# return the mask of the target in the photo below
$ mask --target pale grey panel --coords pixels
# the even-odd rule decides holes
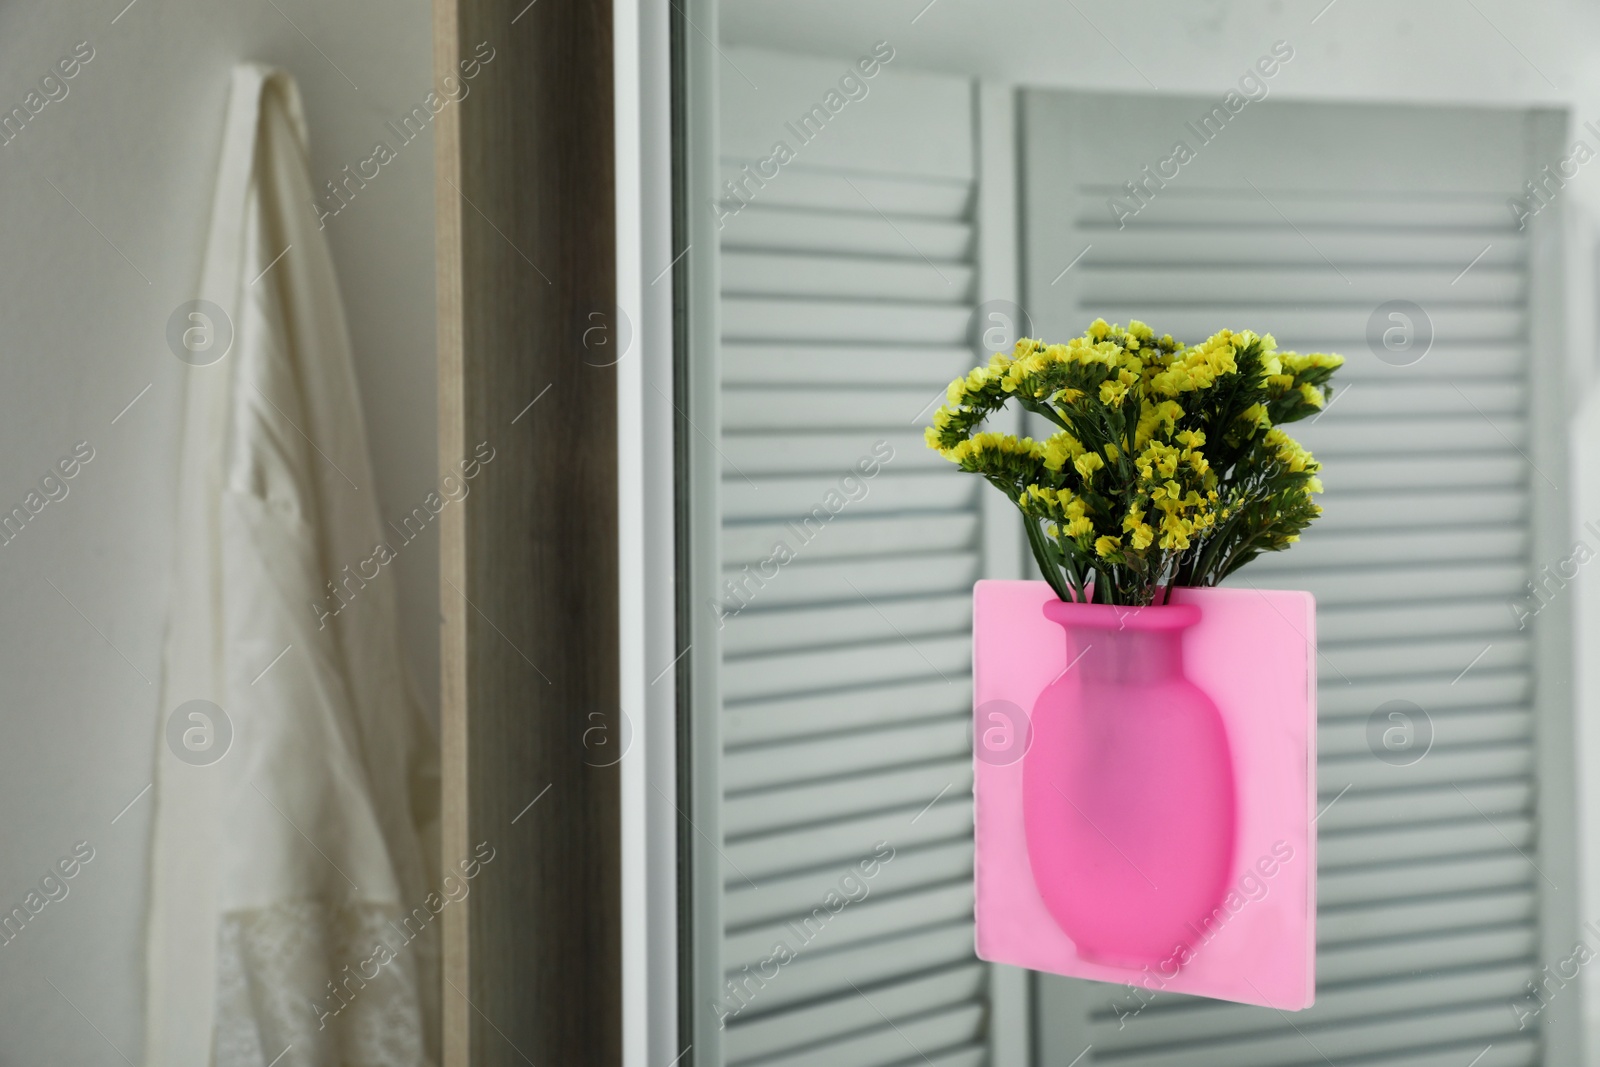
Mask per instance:
[[[1318,917],[1318,941],[1329,945],[1389,938],[1428,931],[1468,927],[1481,924],[1495,925],[1537,922],[1538,898],[1532,889],[1523,888],[1482,893],[1454,894],[1416,900],[1377,903],[1323,910]]]
[[[1419,361],[1399,368],[1381,360],[1363,343],[1347,347],[1342,353],[1346,358],[1346,364],[1338,373],[1341,391],[1349,385],[1387,387],[1391,382],[1416,381],[1464,382],[1476,379],[1502,379],[1511,374],[1521,375],[1529,361],[1526,345],[1436,336],[1433,344]],[[1303,351],[1325,350],[1333,346],[1320,339],[1306,338],[1295,340]]]
[[[852,986],[869,992],[872,984],[954,963],[970,956],[972,949],[971,917],[965,921],[879,939],[860,941],[847,947],[830,950],[804,951],[778,973],[778,977],[762,990],[748,1010],[755,1016],[794,1006],[824,995],[858,995]]]
[[[956,594],[936,597],[921,596],[882,601],[776,612],[747,611],[729,619],[723,637],[724,654],[731,657],[812,646],[844,644],[862,639],[880,640],[887,626],[907,636],[961,631],[971,625],[972,609],[970,597]],[[1509,617],[1502,606],[1497,614]]]
[[[1477,638],[1415,639],[1404,642],[1363,643],[1353,644],[1317,642],[1322,668],[1335,676],[1327,679],[1329,685],[1341,680],[1350,683],[1365,679],[1438,674],[1452,680],[1463,677],[1471,670],[1498,671],[1526,667],[1529,661],[1529,640],[1525,634],[1511,634],[1487,643]]]
[[[773,787],[925,761],[955,759],[970,751],[971,721],[968,714],[900,725],[883,729],[862,731],[814,740],[792,741],[731,751],[724,758],[724,787],[731,793],[747,789]]]
[[[1219,269],[1182,264],[1145,266],[1121,269],[1106,267],[1087,272],[1078,280],[1082,302],[1099,307],[1164,306],[1236,302],[1243,292],[1267,308],[1326,298],[1328,281],[1325,265],[1318,262],[1317,267],[1275,268],[1242,265]],[[1400,296],[1426,306],[1435,301],[1506,303],[1521,302],[1526,292],[1525,272],[1510,266],[1490,267],[1481,262],[1463,277],[1459,268],[1403,267],[1364,270],[1352,275],[1341,297],[1372,307]]]
[[[821,538],[833,523],[822,524],[825,515],[881,513],[910,510],[940,510],[970,507],[982,485],[951,466],[921,471],[883,470],[871,480],[850,469],[817,475],[766,475],[759,478],[738,472],[724,478],[723,494],[725,515],[730,521],[763,518],[792,518],[798,521],[821,510],[810,530]],[[791,542],[791,547],[803,553],[805,545]]]
[[[1387,457],[1391,461],[1419,462],[1423,456],[1462,455],[1462,442],[1481,438],[1484,427],[1482,417],[1474,413],[1469,416],[1422,418],[1412,420],[1336,418],[1317,417],[1293,425],[1292,435],[1325,462],[1337,456],[1343,469],[1351,456],[1372,455]],[[1490,454],[1503,451],[1506,444],[1525,448],[1528,437],[1527,419],[1507,416],[1494,422],[1500,434],[1485,443]],[[1528,478],[1528,467],[1521,468],[1521,480]]]
[[[946,275],[945,303],[832,300],[808,298],[725,297],[722,303],[724,337],[730,340],[780,338],[791,341],[826,343],[830,342],[953,345],[965,338],[971,308],[952,301],[966,301],[969,292],[955,288],[955,280]],[[939,274],[932,266],[924,266],[924,270]]]
[[[1370,901],[1434,895],[1443,887],[1465,892],[1480,889],[1532,886],[1539,876],[1532,864],[1514,852],[1506,851],[1485,856],[1402,864],[1363,870],[1336,871],[1319,876],[1318,893],[1319,907],[1333,907]]]
[[[1186,188],[1183,182],[1173,181],[1139,212],[1138,221],[1172,225],[1278,225],[1281,220],[1274,206],[1299,224],[1378,226],[1408,230],[1438,228],[1499,231],[1504,239],[1520,239],[1520,235],[1501,195],[1407,195],[1386,191],[1375,194],[1323,191],[1309,193],[1293,190],[1273,191],[1271,205],[1252,189]],[[1127,198],[1123,185],[1087,183],[1080,186],[1085,197],[1078,203],[1075,220],[1079,226],[1099,226],[1112,216],[1101,201],[1112,196]]]
[[[1501,562],[1478,562],[1448,565],[1418,564],[1402,566],[1348,567],[1301,571],[1295,577],[1296,586],[1314,594],[1320,609],[1344,605],[1374,604],[1380,610],[1387,606],[1405,602],[1430,602],[1445,603],[1489,597],[1510,599],[1521,594],[1526,577],[1526,566],[1519,560]]]
[[[722,625],[723,959],[743,982],[790,920],[809,913],[880,840],[897,851],[870,881],[872,895],[848,906],[730,1022],[726,1046],[730,1063],[887,1065],[914,1059],[940,1067],[976,1066],[985,1060],[988,986],[971,950],[970,586],[981,572],[980,492],[925,447],[921,431],[951,380],[972,365],[966,337],[977,275],[971,83],[887,66],[812,139],[795,126],[844,68],[842,62],[739,51],[723,77],[723,176],[734,184],[720,191],[723,367],[721,401],[723,604],[707,605]],[[752,164],[781,137],[797,155],[777,172]],[[873,478],[857,470],[880,440],[893,451]]]
[[[1330,985],[1514,960],[1529,959],[1537,953],[1537,926],[1531,923],[1515,923],[1500,927],[1461,929],[1407,938],[1392,938],[1350,946],[1319,948],[1319,977]],[[1502,1003],[1495,1014],[1497,1026],[1516,1030],[1511,1012]]]
[[[898,980],[872,989],[870,1003],[857,997],[765,1016],[752,1022],[735,1025],[727,1040],[727,1051],[731,1062],[744,1063],[755,1057],[822,1042],[829,1035],[874,1031],[883,1024],[879,1011],[893,1020],[955,1005],[981,995],[986,981],[983,967],[976,963],[967,963],[928,975]]]
[[[1455,819],[1461,817],[1465,800],[1493,816],[1532,812],[1534,792],[1530,781],[1517,779],[1509,781],[1439,783],[1412,789],[1347,792],[1334,803],[1332,796],[1323,801],[1318,825],[1323,834],[1356,829],[1407,825],[1432,819]],[[1435,891],[1454,891],[1454,886],[1443,886]]]
[[[864,599],[902,595],[937,594],[969,589],[982,573],[977,553],[931,553],[923,555],[814,561],[807,557],[785,566],[747,601],[765,611],[793,605],[807,605],[835,601],[859,603]],[[737,583],[740,574],[729,569],[726,576]],[[733,607],[738,603],[730,597],[728,601]]]
[[[1528,707],[1509,709],[1477,709],[1453,712],[1438,710],[1428,713],[1427,727],[1431,732],[1432,749],[1442,750],[1458,747],[1530,741],[1532,734],[1532,714]],[[1326,719],[1318,725],[1318,754],[1325,758],[1369,754],[1372,742],[1368,717]],[[1426,758],[1419,750],[1416,756]]]
[[[873,884],[883,891],[971,878],[973,871],[973,807],[970,799],[940,802],[914,817],[905,813],[877,814],[786,833],[771,833],[726,847],[726,922],[730,931],[807,912],[833,888],[847,870],[868,858],[877,844],[893,837],[894,859],[882,868]],[[743,880],[747,875],[757,888]]]
[[[782,180],[769,180],[764,187],[751,180],[743,168],[749,160],[724,160],[720,179],[743,185],[741,194],[770,205],[842,212],[859,212],[868,204],[891,205],[896,213],[962,220],[971,214],[974,188],[969,181],[926,177],[906,178],[810,167],[800,160],[782,169]],[[724,188],[722,202],[727,206],[738,206]]]
[[[792,829],[865,813],[910,807],[908,820],[922,807],[952,793],[971,790],[973,776],[970,756],[957,760],[894,769],[814,784],[745,794],[726,798],[724,824],[728,841],[737,841],[748,835]]]
[[[1298,1025],[1312,1026],[1428,1009],[1456,1002],[1515,996],[1526,979],[1526,965],[1513,964],[1403,978],[1382,984],[1347,986],[1322,993],[1313,1007],[1293,1017]],[[1105,997],[1095,999],[1093,1034],[1097,1041],[1117,1040],[1143,1047],[1257,1033],[1270,1027],[1277,1018],[1245,1005],[1225,1005],[1177,995],[1160,995],[1141,1008],[1141,1001],[1111,987]],[[1128,1033],[1119,1038],[1119,1029]]]
[[[1304,235],[1288,225],[1252,234],[1248,240],[1219,241],[1215,231],[1134,223],[1119,232],[1110,222],[1103,228],[1085,229],[1076,248],[1063,249],[1063,265],[1087,244],[1093,246],[1077,269],[1115,266],[1168,264],[1175,259],[1221,266],[1270,264],[1323,270],[1324,292],[1353,289],[1355,275],[1364,270],[1391,271],[1395,268],[1429,266],[1465,268],[1479,253],[1485,253],[1479,264],[1498,268],[1521,264],[1525,251],[1518,240],[1497,240],[1494,232],[1360,230],[1347,226],[1296,225]],[[1180,337],[1191,344],[1202,336]]]
[[[723,714],[724,736],[729,748],[790,737],[800,737],[862,729],[910,718],[924,718],[963,711],[971,707],[970,678],[952,678],[950,684],[936,677],[926,680],[847,688],[820,694],[787,694],[773,698],[741,702],[727,707]]]
[[[827,255],[797,256],[791,254],[730,252],[722,259],[724,295],[729,297],[842,298],[888,302],[942,302],[971,294],[976,270],[968,263],[941,265],[942,278],[919,260],[863,258]]]
[[[797,253],[846,254],[893,258],[920,265],[951,290],[955,279],[940,273],[942,263],[969,262],[973,251],[973,229],[970,223],[927,219],[904,215],[893,218],[873,211],[871,205],[863,204],[858,212],[849,214],[768,207],[758,204],[747,207],[735,218],[729,220],[722,237],[725,250],[758,252],[784,250]],[[742,336],[725,330],[725,337]]]
[[[866,82],[867,96],[847,103],[827,124],[823,134],[804,144],[784,127],[820,104],[861,57],[871,55],[873,42],[863,41],[859,55],[827,59],[751,48],[725,48],[731,68],[721,74],[720,153],[726,159],[752,160],[770,155],[775,140],[784,140],[807,167],[826,166],[861,172],[969,181],[974,177],[971,84],[965,79],[907,69],[905,56],[895,56]]]
[[[1446,530],[1468,523],[1475,524],[1526,523],[1528,514],[1528,494],[1525,487],[1516,489],[1490,489],[1476,492],[1415,490],[1390,492],[1330,493],[1320,500],[1325,513],[1317,522],[1316,529],[1414,527],[1432,525]]]
[[[1147,322],[1158,334],[1168,334],[1185,343],[1196,343],[1223,328],[1273,334],[1281,347],[1307,347],[1303,338],[1337,345],[1339,349],[1364,347],[1366,329],[1373,305],[1354,301],[1337,305],[1309,301],[1287,305],[1265,305],[1252,295],[1250,302],[1241,301],[1241,289],[1230,302],[1200,305],[1146,299],[1100,305],[1108,322],[1137,318]],[[1451,303],[1434,302],[1427,308],[1436,338],[1471,338],[1476,344],[1485,341],[1513,342],[1519,340],[1526,326],[1521,304]]]
[[[1526,383],[1517,378],[1491,382],[1396,382],[1379,389],[1354,387],[1325,417],[1330,420],[1354,419],[1370,416],[1410,419],[1430,415],[1479,415],[1483,424],[1477,436],[1478,443],[1497,448],[1503,440],[1496,431],[1499,424],[1487,416],[1510,415],[1513,421],[1526,418],[1527,392]]]
[[[890,936],[931,925],[957,921],[973,913],[973,887],[968,878],[954,883],[890,895],[875,891],[853,903],[841,891],[816,901],[807,911],[787,920],[765,924],[728,935],[724,942],[725,966],[730,974],[748,965],[755,966],[780,942],[786,942],[791,948],[822,951],[871,938]],[[875,881],[851,883],[871,889]]]
[[[1519,629],[1517,618],[1509,608],[1507,599],[1497,597],[1479,600],[1460,599],[1415,603],[1367,604],[1347,607],[1321,606],[1317,614],[1317,630],[1319,642],[1334,643],[1381,637],[1406,637],[1421,633],[1440,635],[1504,633]]]
[[[829,474],[834,484],[847,472],[869,482],[873,478],[862,471],[863,462],[867,471],[902,470],[949,470],[953,465],[928,446],[922,433],[905,428],[891,430],[844,432],[724,432],[721,445],[730,458],[724,461],[723,475],[737,477],[740,470],[759,485],[765,480],[760,476],[805,473]],[[889,455],[887,460],[878,460],[878,454]],[[732,456],[737,456],[737,471],[733,465]]]
[[[741,387],[724,389],[724,430],[774,430],[781,429],[816,430],[863,427],[900,431],[925,425],[944,396],[944,388],[845,388],[785,388]]]
[[[1524,559],[1530,544],[1525,526],[1491,527],[1476,526],[1462,530],[1412,529],[1396,531],[1374,531],[1346,532],[1312,527],[1291,550],[1265,553],[1239,572],[1241,582],[1279,582],[1279,575],[1306,571],[1314,568],[1382,566],[1416,562],[1439,563],[1450,561],[1499,561]]]
[[[844,383],[899,386],[926,390],[923,409],[907,416],[906,425],[921,427],[944,396],[944,389],[955,377],[964,375],[974,363],[972,352],[964,346],[822,345],[794,342],[771,341],[758,343],[727,343],[722,347],[724,385],[767,385],[834,386]]]
[[[801,1067],[821,1063],[843,1067],[856,1067],[903,1062],[906,1053],[911,1052],[919,1063],[986,1063],[981,1051],[970,1047],[972,1036],[981,1031],[982,1007],[974,1002],[945,1006],[933,1005],[935,1011],[914,1019],[896,1022],[892,1027],[880,1021],[878,1027],[833,1040],[815,1041],[818,1036],[831,1033],[831,1027],[812,1031],[808,1036],[814,1041],[800,1051],[776,1058],[745,1061],[763,1067]],[[967,1047],[950,1058],[929,1059],[925,1049],[938,1049],[952,1039]]]
[[[1463,194],[1498,200],[1519,189],[1524,178],[1527,113],[1508,109],[1395,105],[1363,105],[1271,100],[1248,104],[1237,123],[1227,125],[1220,143],[1200,146],[1187,124],[1197,122],[1219,103],[1220,97],[1187,97],[1031,90],[1024,97],[1028,140],[1034,144],[1051,139],[1051,130],[1117,131],[1117,152],[1073,152],[1071,141],[1049,146],[1071,160],[1071,169],[1062,168],[1062,179],[1119,186],[1139,173],[1132,160],[1152,163],[1169,154],[1176,139],[1187,138],[1199,157],[1182,169],[1180,183],[1186,189],[1215,188],[1237,194],[1248,189],[1246,176],[1270,195],[1278,190],[1303,194],[1322,192],[1335,196],[1410,193],[1418,200]]]
[[[1487,748],[1445,749],[1432,752],[1417,763],[1409,766],[1397,766],[1382,762],[1369,754],[1353,757],[1331,757],[1319,763],[1319,792],[1330,799],[1348,786],[1352,794],[1365,791],[1415,789],[1431,785],[1450,786],[1473,779],[1511,779],[1528,775],[1532,768],[1532,754],[1527,743],[1511,743]],[[1465,798],[1458,798],[1457,818],[1472,814],[1472,808]]]
[[[1114,1062],[1121,1067],[1191,1067],[1198,1062],[1213,1062],[1238,1067],[1278,1067],[1285,1064],[1365,1064],[1407,1062],[1364,1058],[1389,1050],[1468,1041],[1465,1060],[1456,1055],[1421,1061],[1464,1067],[1484,1046],[1515,1035],[1514,1016],[1501,1005],[1472,1003],[1392,1016],[1378,1016],[1345,1022],[1331,1029],[1309,1027],[1301,1031],[1281,1026],[1271,1033],[1230,1040],[1207,1041],[1202,1047],[1187,1041],[1181,1046],[1117,1056],[1115,1060],[1100,1059],[1095,1062]],[[1481,1067],[1489,1061],[1487,1056],[1472,1067]]]
[[[1392,827],[1384,830],[1366,829],[1354,832],[1325,834],[1319,843],[1318,864],[1323,872],[1365,867],[1395,862],[1488,853],[1509,849],[1528,850],[1534,839],[1534,820],[1525,816],[1489,819],[1482,818],[1463,801],[1460,821]]]
[[[1365,716],[1388,699],[1409,699],[1433,713],[1464,708],[1491,708],[1526,705],[1531,698],[1532,680],[1525,671],[1486,672],[1475,668],[1461,677],[1395,678],[1345,684],[1342,679],[1325,679],[1319,690],[1319,720],[1325,722],[1348,716]]]
[[[825,536],[818,535],[805,545],[805,558],[810,561],[847,556],[890,554],[903,550],[907,544],[915,544],[919,551],[939,553],[960,549],[976,550],[979,518],[972,509],[910,516],[859,516],[843,513],[829,524]],[[725,524],[722,534],[723,560],[734,568],[769,558],[779,540],[792,544],[799,537],[785,523],[753,521]]]
[[[1530,471],[1527,461],[1513,452],[1508,455],[1500,437],[1487,442],[1482,439],[1484,424],[1480,423],[1464,440],[1478,442],[1481,451],[1474,452],[1464,448],[1442,454],[1406,455],[1402,453],[1386,458],[1379,456],[1345,457],[1331,467],[1323,459],[1324,473],[1335,482],[1332,488],[1354,492],[1402,489],[1515,488],[1526,484]],[[1490,444],[1503,446],[1496,452],[1483,447]]]
[[[971,672],[971,634],[907,638],[893,633],[887,625],[888,635],[872,642],[858,641],[832,649],[787,653],[764,654],[724,661],[724,693],[729,702],[789,693],[822,690],[916,678],[940,677],[952,685]]]

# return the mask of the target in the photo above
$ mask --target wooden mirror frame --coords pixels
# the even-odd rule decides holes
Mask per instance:
[[[564,1063],[612,1066],[622,1060],[621,771],[588,756],[584,732],[619,707],[617,371],[584,347],[584,329],[616,309],[612,5],[578,0],[434,0],[434,84],[459,76],[482,42],[498,54],[466,99],[441,111],[435,124],[440,469],[451,470],[484,442],[496,453],[491,476],[441,519],[443,854],[447,867],[486,841],[497,857],[466,898],[444,912],[443,1061],[451,1067]]]

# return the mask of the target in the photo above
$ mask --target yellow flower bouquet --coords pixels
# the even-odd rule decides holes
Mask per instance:
[[[1315,459],[1279,427],[1320,411],[1328,399],[1328,380],[1344,359],[1336,355],[1277,352],[1273,336],[1224,330],[1189,348],[1135,320],[1125,328],[1096,320],[1084,335],[1061,345],[1023,338],[1010,355],[1001,353],[953,383],[925,435],[931,448],[1001,490],[1021,511],[1029,545],[1046,581],[1062,601],[1131,605],[1163,604],[1172,586],[1213,586],[1263,552],[1283,550],[1321,513],[1312,496],[1322,490]],[[979,430],[985,420],[1012,400],[1057,428],[1045,442]]]

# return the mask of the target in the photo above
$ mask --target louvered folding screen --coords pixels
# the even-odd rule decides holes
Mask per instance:
[[[1506,205],[1532,171],[1537,115],[1503,111],[1250,103],[1206,144],[1192,126],[1219,101],[1035,92],[1024,97],[1027,306],[1044,335],[1064,339],[1098,315],[1120,322],[1135,317],[1190,343],[1223,326],[1274,333],[1281,348],[1345,353],[1340,394],[1318,419],[1290,428],[1324,463],[1325,515],[1293,550],[1252,563],[1231,584],[1312,590],[1318,603],[1320,853],[1317,1005],[1301,1015],[1162,995],[1132,1016],[1141,1001],[1115,986],[1050,979],[1041,992],[1040,1016],[1052,1020],[1051,1062],[1065,1063],[1092,1043],[1081,1067],[1251,1067],[1329,1063],[1397,1067],[1508,1067],[1541,1062],[1539,1018],[1522,1029],[1509,1005],[1536,975],[1550,851],[1572,847],[1537,816],[1531,630],[1520,630],[1511,604],[1523,602],[1532,559],[1530,501],[1542,473],[1530,464],[1529,244]],[[1374,755],[1368,718],[1393,700],[1413,701],[1432,720],[1432,749],[1411,765],[1397,766]],[[1393,299],[1420,304],[1433,329],[1431,351],[1394,351],[1381,361],[1367,342],[1369,317]],[[1170,155],[1180,139],[1197,155],[1136,200],[1123,184]],[[1382,314],[1380,330],[1405,325]]]
[[[897,70],[893,60],[863,83],[868,93],[831,114],[825,101],[854,63],[731,49],[722,72],[722,154],[726,179],[743,183],[737,196],[724,187],[722,207],[722,554],[724,563],[722,696],[723,966],[741,993],[718,990],[733,1013],[722,1036],[725,1063],[885,1065],[926,1059],[940,1067],[988,1063],[989,968],[972,955],[970,700],[970,588],[984,570],[979,485],[946,475],[920,432],[945,384],[973,363],[965,335],[976,288],[972,84]],[[894,850],[892,859],[849,881],[881,840]],[[779,166],[758,167],[779,141],[794,154]],[[829,891],[862,898],[829,910]],[[796,953],[793,961],[770,962],[779,943]]]

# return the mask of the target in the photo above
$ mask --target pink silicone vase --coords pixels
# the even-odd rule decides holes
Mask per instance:
[[[1033,740],[1024,758],[1024,815],[1027,850],[1036,885],[1050,913],[1085,959],[1128,968],[1186,960],[1225,894],[1232,866],[1236,826],[1232,763],[1222,718],[1210,698],[1183,675],[1182,632],[1200,619],[1195,605],[1132,608],[1051,601],[1042,610],[1065,631],[1068,667],[1040,694],[1032,715]]]

